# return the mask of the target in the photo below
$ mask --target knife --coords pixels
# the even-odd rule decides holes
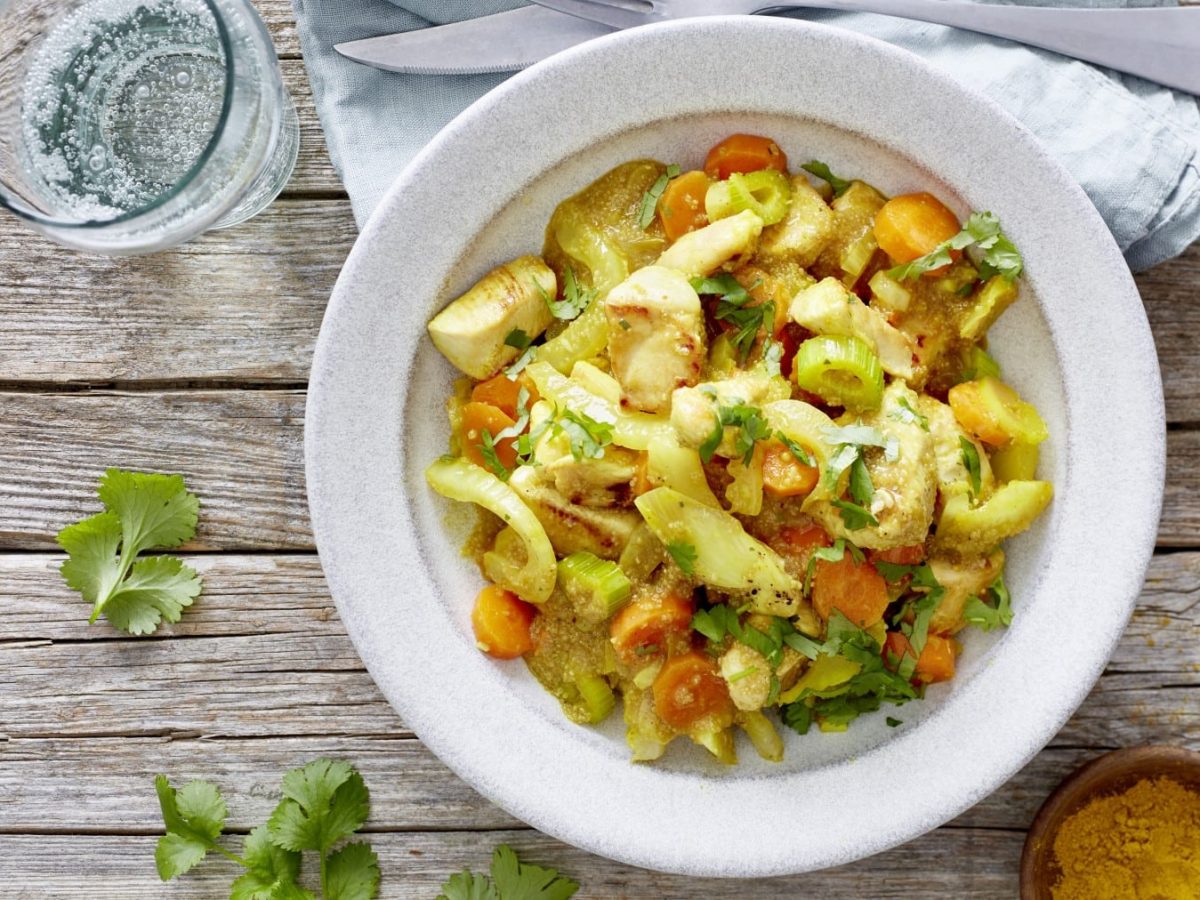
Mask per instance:
[[[450,24],[337,44],[334,49],[348,59],[384,70],[412,74],[473,74],[517,71],[555,53],[590,39],[611,33],[614,28],[537,6],[530,6]]]

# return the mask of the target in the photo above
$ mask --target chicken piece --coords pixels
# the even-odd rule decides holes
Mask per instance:
[[[628,506],[632,497],[632,483],[637,471],[638,458],[636,453],[619,447],[611,446],[605,448],[604,456],[599,459],[576,460],[569,452],[545,467],[545,474],[553,483],[557,491],[571,503],[594,508],[605,508],[617,506]]]
[[[748,258],[753,254],[763,227],[762,219],[751,211],[745,210],[733,216],[718,220],[700,229],[683,235],[658,258],[657,265],[675,270],[689,278],[709,275],[734,258]]]
[[[847,529],[840,512],[829,499],[814,500],[804,508],[835,537],[844,537],[863,548],[886,549],[923,543],[932,523],[938,486],[937,465],[932,437],[906,411],[903,401],[916,410],[917,395],[901,382],[894,382],[885,389],[881,409],[863,420],[862,424],[874,427],[885,437],[894,440],[896,453],[889,461],[887,451],[877,448],[865,449],[866,465],[874,486],[874,496],[869,509],[880,525],[854,530]]]
[[[516,358],[521,351],[505,343],[505,339],[518,328],[531,339],[541,334],[554,319],[544,298],[555,295],[557,282],[554,272],[538,257],[524,256],[491,270],[465,293],[453,301],[428,323],[427,328],[434,345],[459,370],[477,380],[485,379]]]
[[[783,221],[763,229],[755,257],[764,263],[793,262],[806,269],[816,260],[834,235],[834,214],[821,196],[802,174],[792,177],[792,192],[787,215]]]
[[[602,558],[613,560],[618,558],[641,519],[635,510],[601,509],[573,503],[552,487],[544,483],[534,467],[524,466],[518,468],[510,478],[509,483],[542,524],[557,554],[562,557],[581,550],[589,551]]]
[[[789,308],[789,315],[792,321],[816,333],[858,337],[870,346],[878,356],[883,370],[896,377],[907,379],[912,378],[914,344],[908,336],[891,325],[883,314],[865,304],[834,278],[826,278],[818,283],[796,294]]]
[[[677,387],[697,384],[706,358],[704,318],[698,294],[678,271],[660,266],[649,266],[637,271],[609,293],[604,303],[608,322],[608,346],[613,374],[622,387],[621,405],[655,413],[666,412],[670,406],[672,393]]]
[[[972,596],[981,596],[1003,571],[1005,558],[1002,550],[997,549],[987,556],[955,561],[947,557],[933,556],[928,561],[933,574],[945,592],[930,621],[930,633],[949,634],[959,631],[963,626],[962,613],[967,600]]]
[[[718,424],[718,407],[745,404],[759,408],[772,401],[789,398],[791,393],[788,383],[782,378],[768,376],[763,370],[757,369],[738,374],[726,379],[701,384],[695,387],[679,388],[673,394],[671,408],[671,423],[681,445],[697,449],[709,439]],[[728,427],[716,451],[717,455],[730,458],[737,454],[733,447],[737,428]]]
[[[962,429],[949,406],[928,395],[921,395],[915,409],[926,419],[933,441],[938,473],[939,488],[944,496],[970,489],[970,476],[964,460],[962,439],[968,439],[976,449],[980,464],[981,498],[989,496],[994,488],[995,481],[985,448],[980,442],[974,440]]]
[[[748,711],[761,709],[769,698],[772,668],[767,660],[761,653],[738,641],[734,642],[720,659],[719,670],[722,677],[726,681],[731,699],[738,709]]]

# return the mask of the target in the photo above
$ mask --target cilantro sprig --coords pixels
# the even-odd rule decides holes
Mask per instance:
[[[897,280],[909,280],[947,265],[953,261],[952,252],[966,250],[973,247],[977,251],[980,275],[986,279],[998,274],[1013,282],[1023,271],[1023,259],[1014,244],[1002,232],[999,220],[992,212],[973,212],[959,233],[943,242],[930,252],[908,263],[888,269],[888,275]]]
[[[218,788],[207,781],[192,781],[177,791],[163,774],[156,777],[155,785],[166,830],[156,845],[155,860],[159,876],[164,882],[184,874],[204,859],[209,852],[217,852],[247,869],[231,886],[231,900],[259,900],[272,897],[281,900],[316,900],[316,895],[299,884],[304,850],[317,852],[321,895],[326,900],[370,900],[377,895],[380,878],[377,855],[367,843],[355,842],[336,847],[363,827],[369,812],[369,792],[360,774],[349,763],[319,758],[303,767],[287,772],[283,778],[283,797],[267,823],[254,828],[245,838],[240,856],[219,844],[228,810]]]
[[[61,529],[56,539],[69,556],[60,569],[69,587],[80,592],[92,606],[90,624],[102,614],[114,627],[135,635],[153,633],[162,621],[177,622],[201,591],[202,583],[196,572],[177,558],[168,556],[139,557],[145,550],[175,548],[194,537],[199,507],[198,497],[187,491],[181,475],[147,474],[109,468],[99,480],[98,495],[106,510]]]
[[[999,627],[1005,627],[1012,623],[1013,615],[1011,597],[1001,573],[985,592],[986,599],[973,595],[967,599],[963,612],[964,621],[977,626],[987,632]]]
[[[865,459],[865,450],[869,447],[883,448],[885,459],[890,461],[898,458],[899,446],[895,438],[885,435],[877,429],[860,423],[825,428],[825,441],[836,448],[827,465],[824,476],[826,487],[831,491],[836,489],[842,474],[849,471],[848,488],[852,500],[833,498],[832,505],[837,509],[847,529],[852,530],[879,525],[878,521],[868,508],[874,498],[875,489]]]
[[[679,569],[689,576],[693,576],[695,572],[695,566],[698,556],[698,552],[695,546],[685,541],[673,541],[666,545],[667,551]]]
[[[578,883],[552,869],[521,862],[515,852],[506,845],[499,845],[493,853],[489,876],[474,873],[466,869],[454,875],[443,885],[437,900],[567,900],[580,889]]]
[[[738,402],[733,404],[719,406],[716,411],[716,419],[712,431],[697,450],[704,464],[710,461],[723,440],[725,427],[734,427],[738,429],[734,444],[735,454],[741,457],[744,465],[749,465],[752,460],[756,442],[768,439],[773,433],[759,408]]]
[[[579,284],[572,268],[567,267],[564,274],[563,285],[563,299],[559,300],[544,290],[541,295],[552,315],[559,320],[568,321],[574,320],[588,308],[599,292],[593,288],[585,288]]]
[[[749,292],[758,286],[757,282],[747,289],[730,274],[726,273],[715,276],[693,278],[690,283],[697,294],[718,296],[714,317],[719,321],[728,323],[736,329],[731,340],[738,353],[739,363],[744,364],[748,358],[760,331],[773,332],[774,325],[775,305],[771,301],[750,306],[751,297]]]

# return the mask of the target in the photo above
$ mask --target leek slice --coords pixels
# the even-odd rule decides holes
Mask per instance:
[[[737,756],[731,729],[726,729],[706,731],[691,735],[693,741],[708,750],[719,761],[727,765],[735,765],[737,761]]]
[[[867,227],[863,234],[848,244],[843,250],[839,259],[839,266],[845,274],[843,281],[845,285],[852,286],[866,268],[878,247],[877,241],[873,228]]]
[[[870,411],[878,409],[881,403],[883,388],[883,371],[878,358],[866,343],[855,337],[843,335],[828,335],[811,338],[802,344],[796,354],[793,369],[793,377],[800,388],[815,394],[831,404],[855,411]]]
[[[737,519],[722,510],[712,508],[669,487],[660,487],[638,497],[635,503],[650,528],[663,544],[682,543],[690,545],[697,552],[693,567],[695,577],[712,587],[749,594],[752,611],[781,616],[794,616],[800,608],[801,584],[787,572],[780,557],[772,550],[748,534]]]
[[[527,563],[517,571],[508,570],[496,573],[504,576],[507,582],[500,585],[513,591],[527,601],[537,604],[545,602],[553,591],[557,577],[557,563],[552,545],[541,523],[510,486],[489,472],[463,459],[443,457],[429,466],[425,473],[427,482],[434,491],[450,499],[478,504],[504,520],[524,540]],[[486,572],[498,582],[492,572]]]
[[[567,596],[581,621],[589,625],[596,625],[609,619],[629,600],[632,587],[630,580],[615,562],[602,559],[587,551],[579,551],[561,560],[558,565],[558,582]]]
[[[725,218],[746,210],[753,212],[761,218],[765,226],[773,225],[783,220],[787,214],[793,187],[785,174],[775,169],[765,169],[749,173],[733,173],[725,180],[710,185],[705,197],[705,210],[710,222]]]
[[[1053,486],[1047,481],[1010,481],[998,488],[985,503],[973,508],[967,495],[963,493],[953,494],[947,498],[935,537],[935,545],[949,548],[965,555],[987,553],[1007,538],[1028,529],[1053,499]]]
[[[873,296],[874,301],[873,306],[879,306],[892,311],[906,311],[910,305],[912,297],[911,292],[900,283],[887,274],[886,270],[880,270],[873,275],[868,284]]]

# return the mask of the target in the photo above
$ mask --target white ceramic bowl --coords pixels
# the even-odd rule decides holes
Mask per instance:
[[[333,292],[316,351],[306,426],[307,486],[318,547],[340,614],[375,681],[406,722],[445,763],[487,797],[540,830],[587,850],[640,866],[695,875],[750,876],[800,872],[855,860],[917,836],[962,812],[1010,777],[1056,733],[1097,679],[1132,610],[1154,542],[1163,481],[1164,419],[1155,351],[1137,292],[1117,247],[1084,194],[1010,116],[907,53],[847,32],[785,19],[693,19],[614,35],[559,55],[513,78],[455,119],[400,176],[362,233]],[[497,663],[476,650],[467,617],[481,578],[459,549],[474,514],[432,495],[421,473],[446,447],[444,404],[454,374],[426,339],[424,325],[432,314],[496,263],[539,248],[553,206],[620,161],[645,156],[695,167],[710,144],[734,130],[775,136],[794,163],[821,158],[840,174],[862,176],[890,194],[928,188],[958,208],[994,210],[1026,258],[1024,297],[994,328],[992,346],[1009,379],[1040,408],[1050,428],[1040,475],[1055,482],[1056,499],[1036,528],[1009,543],[1009,574],[1017,618],[1007,632],[967,634],[958,677],[896,713],[905,725],[889,730],[881,713],[856,722],[845,735],[789,734],[785,762],[765,764],[744,744],[739,767],[725,769],[678,741],[658,765],[630,764],[619,715],[599,730],[572,725],[520,663]]]

